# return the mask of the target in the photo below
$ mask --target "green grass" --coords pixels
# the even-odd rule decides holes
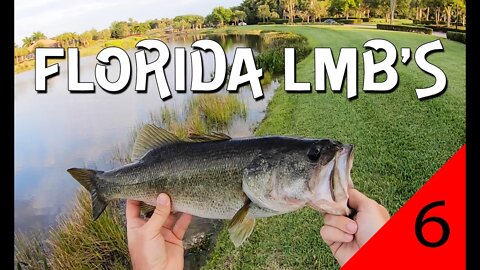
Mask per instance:
[[[369,22],[364,22],[361,24],[368,24],[375,25],[379,23],[382,24],[388,24],[391,22],[388,20],[383,19],[385,18],[370,18]],[[407,24],[411,24],[414,22],[410,19],[394,19],[394,24],[396,25]]]
[[[335,138],[343,142],[356,144],[356,150],[352,176],[356,188],[387,207],[392,215],[465,143],[465,45],[445,39],[441,39],[445,52],[431,54],[427,59],[442,69],[448,78],[448,88],[442,96],[420,102],[416,97],[415,88],[430,87],[435,79],[419,69],[413,60],[406,66],[399,60],[396,66],[400,80],[398,88],[393,92],[386,94],[367,94],[361,90],[363,81],[363,44],[373,38],[383,38],[395,44],[399,52],[401,47],[411,47],[413,53],[417,47],[437,38],[419,34],[339,27],[286,26],[256,26],[255,29],[292,31],[306,36],[313,47],[331,47],[336,56],[341,47],[357,47],[359,58],[358,99],[350,101],[346,98],[346,91],[334,93],[327,89],[326,93],[288,94],[281,88],[277,90],[268,107],[267,116],[258,128],[256,135],[285,134],[298,136]],[[253,233],[242,247],[235,249],[225,229],[221,232],[211,257],[204,269],[338,269],[339,267],[318,234],[323,221],[320,214],[310,209],[304,210],[258,221]],[[313,53],[297,65],[297,81],[314,82],[314,60]]]
[[[415,96],[415,88],[429,87],[434,83],[434,79],[420,70],[412,60],[406,67],[399,60],[396,67],[400,80],[399,87],[390,94],[367,94],[362,91],[363,74],[362,47],[365,42],[373,38],[382,38],[394,42],[399,52],[401,47],[411,47],[413,52],[421,44],[432,41],[435,37],[418,34],[331,26],[250,26],[223,28],[222,32],[258,33],[262,30],[292,31],[305,36],[312,47],[331,47],[336,56],[341,47],[357,47],[359,56],[359,98],[351,101],[347,100],[345,90],[341,93],[333,93],[328,89],[326,93],[288,94],[282,88],[278,89],[268,107],[266,117],[257,130],[256,135],[281,134],[311,137],[326,137],[357,145],[352,175],[358,189],[387,207],[393,215],[445,162],[465,141],[465,45],[442,38],[445,52],[431,54],[427,59],[444,70],[448,80],[448,89],[442,96],[421,102]],[[92,223],[89,197],[82,191],[75,206],[69,215],[60,219],[58,228],[50,231],[49,240],[46,244],[36,236],[17,235],[15,243],[15,260],[30,269],[44,269],[45,264],[52,269],[124,269],[128,262],[125,233],[117,216],[108,212]],[[226,230],[222,230],[205,269],[339,269],[326,245],[321,240],[319,230],[322,225],[321,215],[309,208],[290,214],[259,220],[253,233],[242,247],[235,249],[229,239]],[[222,102],[211,102],[212,94],[208,100],[197,101],[188,125],[200,130],[207,110],[214,110],[209,119],[224,119],[218,112],[225,110]],[[297,65],[297,81],[314,81],[313,53]],[[151,119],[176,123],[177,113],[163,111]],[[202,106],[211,106],[216,108],[198,110]],[[186,130],[180,124],[177,130]]]

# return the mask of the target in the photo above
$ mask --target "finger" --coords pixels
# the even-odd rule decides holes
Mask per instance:
[[[162,227],[168,218],[170,214],[171,208],[171,204],[169,196],[167,194],[161,193],[157,198],[156,207],[152,215],[146,224],[147,228],[151,231],[155,233],[159,233]]]
[[[372,200],[357,190],[355,189],[349,189],[349,193],[348,206],[358,211],[362,211],[363,210],[371,204]]]
[[[353,220],[347,217],[329,214],[325,214],[324,219],[324,224],[327,225],[337,228],[341,230],[346,233],[353,234],[355,234],[357,230],[357,223]]]
[[[141,226],[146,222],[140,217],[140,206],[141,202],[132,200],[127,200],[126,210],[127,228],[133,228]]]
[[[166,221],[164,222],[163,227],[167,229],[171,230],[175,224],[175,222],[177,219],[177,217],[173,214],[169,214],[169,215]]]
[[[183,239],[184,236],[192,219],[192,216],[188,214],[182,213],[181,215],[175,224],[172,231],[177,238],[179,239]]]
[[[320,234],[323,240],[330,246],[334,243],[337,242],[350,242],[352,241],[354,236],[351,234],[346,233],[337,228],[328,225],[324,225],[320,230]]]

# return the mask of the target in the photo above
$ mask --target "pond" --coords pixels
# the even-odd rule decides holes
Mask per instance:
[[[73,204],[76,192],[81,187],[65,170],[71,167],[84,167],[102,170],[109,170],[121,164],[115,156],[129,148],[132,131],[143,123],[150,122],[152,117],[167,109],[178,113],[181,119],[192,98],[200,94],[172,92],[173,97],[162,102],[152,76],[146,94],[140,94],[134,91],[134,82],[123,93],[114,95],[101,90],[97,84],[95,94],[70,94],[67,89],[66,62],[60,62],[60,75],[48,80],[48,94],[38,94],[35,90],[35,75],[33,70],[16,75],[14,102],[15,110],[14,145],[15,157],[14,166],[15,210],[14,222],[15,230],[28,231],[35,229],[43,230],[56,225],[56,218],[67,212]],[[235,96],[245,104],[246,114],[242,117],[238,116],[226,127],[226,132],[233,137],[249,136],[264,116],[266,107],[275,90],[279,85],[279,81],[273,80],[263,85],[265,98],[255,101],[248,86],[243,86]],[[190,46],[192,42],[201,38],[214,39],[224,47],[228,62],[230,65],[237,47],[251,47],[257,54],[261,47],[259,36],[239,35],[222,35],[220,36],[193,36],[173,37],[164,40],[172,52],[174,47],[185,47],[188,53],[192,50]],[[94,81],[94,68],[97,63],[96,56],[81,57],[80,64],[80,81]],[[194,235],[205,230],[213,224],[196,218],[188,235]],[[205,81],[209,79],[213,70],[213,54],[204,54]],[[170,86],[174,90],[173,63],[166,68],[165,73]],[[108,71],[109,79],[115,80],[119,67],[118,62],[114,62]],[[135,59],[133,54],[137,51],[133,49],[128,51],[133,66]],[[190,60],[187,56],[187,78],[191,78],[190,69]],[[227,95],[225,90],[220,90],[218,94]],[[152,53],[150,61],[156,57]],[[187,79],[187,89],[189,89],[189,79]],[[136,78],[134,69],[132,77]]]

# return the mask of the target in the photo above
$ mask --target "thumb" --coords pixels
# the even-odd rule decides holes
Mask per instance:
[[[162,193],[157,197],[156,206],[156,207],[151,217],[145,225],[152,231],[156,233],[160,232],[160,230],[170,214],[171,208],[171,204],[170,199],[168,195],[164,193]]]
[[[357,190],[352,188],[353,189],[349,189],[349,194],[348,205],[352,208],[358,211],[361,211],[371,203],[371,199],[370,199],[366,196]]]

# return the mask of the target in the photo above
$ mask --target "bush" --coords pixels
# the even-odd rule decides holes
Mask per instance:
[[[270,25],[275,24],[275,22],[258,22],[257,25]]]
[[[288,19],[276,19],[272,21],[276,24],[284,24],[288,23]]]
[[[426,27],[429,28],[430,28],[434,31],[440,32],[444,32],[444,33],[448,31],[457,32],[466,33],[466,30],[462,29],[457,29],[450,27],[442,26],[430,25]]]
[[[300,23],[304,21],[300,18],[294,18],[293,21],[295,23]]]
[[[428,34],[432,34],[433,30],[430,28],[414,26],[400,25],[379,24],[377,24],[377,25],[377,29],[385,30],[398,31],[411,32]]]
[[[337,23],[348,24],[361,24],[363,22],[362,19],[339,19],[335,21],[339,22]]]
[[[446,32],[447,36],[447,39],[457,41],[466,44],[466,33],[456,32],[452,31],[448,31]]]
[[[295,48],[295,60],[297,64],[311,53],[312,49],[309,45],[307,39],[304,37],[293,33],[267,32],[262,32],[261,36],[263,45],[267,48],[255,58],[258,67],[261,67],[264,71],[268,71],[274,74],[280,73],[284,71],[284,48]]]
[[[436,23],[436,21],[434,20],[413,20],[413,24],[431,25],[435,25]],[[448,24],[444,21],[439,21],[439,25],[446,24]]]
[[[365,18],[361,18],[363,22],[370,22],[370,18],[366,17]]]

